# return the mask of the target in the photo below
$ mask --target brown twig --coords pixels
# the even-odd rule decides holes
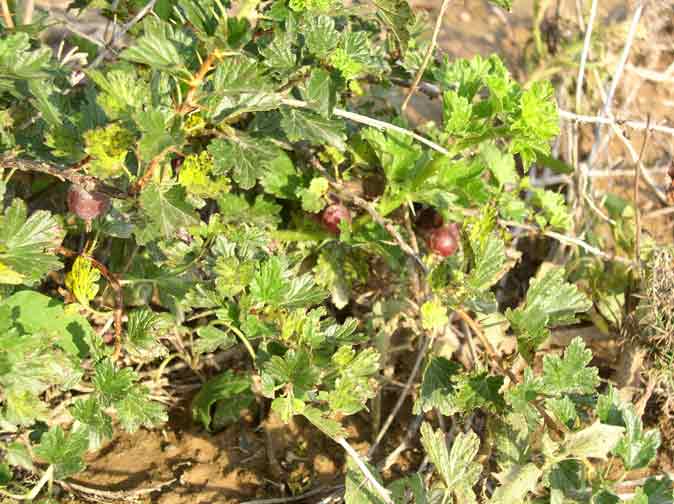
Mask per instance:
[[[421,65],[417,72],[414,80],[405,97],[401,107],[402,112],[405,111],[411,98],[422,79],[425,71],[431,59],[436,46],[438,37],[444,18],[447,9],[451,0],[443,0],[433,32],[431,42],[427,50]]]
[[[58,247],[56,250],[57,253],[66,257],[73,257],[82,256],[88,259],[94,267],[98,269],[114,290],[115,294],[114,324],[115,328],[115,350],[113,355],[113,359],[118,357],[121,353],[122,341],[123,296],[121,283],[115,274],[109,271],[107,267],[99,261],[87,254],[82,254],[64,247]]]
[[[2,14],[4,22],[7,28],[12,29],[15,27],[14,23],[12,19],[7,0],[0,0],[0,9],[2,10]]]
[[[71,167],[58,167],[49,163],[28,159],[20,159],[10,153],[0,157],[0,169],[16,170],[30,172],[36,172],[46,174],[54,177],[61,181],[67,181],[77,185],[89,192],[99,192],[113,198],[122,199],[128,198],[129,194],[114,187],[103,183],[95,177],[83,174],[78,170],[92,159],[88,156]]]

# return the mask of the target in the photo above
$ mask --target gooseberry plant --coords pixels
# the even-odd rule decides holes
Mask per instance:
[[[657,431],[645,431],[638,410],[601,385],[590,351],[578,337],[560,355],[539,353],[554,327],[574,324],[592,304],[560,267],[542,268],[517,306],[504,307],[498,300],[499,284],[521,257],[511,245],[513,228],[562,238],[573,224],[562,194],[530,185],[531,165],[565,166],[550,157],[550,143],[559,132],[553,88],[547,81],[520,87],[497,56],[435,60],[425,67],[425,22],[402,0],[343,3],[337,0],[222,1],[218,0],[153,0],[147,5],[77,1],[72,9],[98,8],[123,25],[124,48],[116,52],[74,38],[92,62],[82,67],[40,42],[49,16],[24,24],[7,11],[0,41],[0,122],[2,221],[0,228],[0,430],[0,493],[19,498],[34,497],[47,482],[62,481],[84,469],[84,453],[100,448],[116,431],[158,426],[167,420],[166,409],[152,394],[169,361],[179,357],[204,381],[191,406],[194,420],[213,432],[238,419],[242,410],[264,403],[285,422],[300,416],[343,447],[349,456],[344,497],[347,503],[412,502],[619,502],[617,483],[629,471],[649,466],[660,443]],[[414,403],[421,443],[436,475],[418,472],[384,485],[375,467],[349,445],[344,425],[348,417],[376,408],[384,376],[379,372],[391,358],[386,341],[403,320],[417,346],[420,387]],[[413,128],[390,99],[419,75],[443,109],[442,123]],[[457,317],[467,324],[473,362],[467,367],[435,351]],[[633,503],[672,502],[671,481],[653,478],[634,491]],[[245,349],[248,361],[221,372],[206,360],[236,346]],[[451,440],[430,422],[445,416],[460,426]],[[383,423],[369,456],[376,455],[391,421]],[[513,354],[504,355],[499,344],[508,337],[517,340]],[[32,490],[21,483],[27,471],[42,477]],[[525,371],[512,371],[518,359]]]

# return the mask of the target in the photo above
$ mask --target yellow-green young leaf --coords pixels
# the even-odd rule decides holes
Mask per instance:
[[[606,459],[608,452],[614,448],[622,436],[625,430],[623,427],[603,424],[597,420],[594,424],[580,431],[568,435],[565,439],[562,445],[563,453],[580,458],[591,458]]]
[[[131,148],[134,139],[133,134],[129,129],[122,126],[118,123],[113,123],[103,127],[84,132],[85,150],[92,158],[89,168],[91,174],[103,178],[108,178],[117,176],[123,173],[126,156]]]
[[[71,270],[66,276],[65,282],[66,286],[73,294],[79,303],[84,306],[89,306],[89,302],[95,297],[98,292],[99,288],[98,282],[100,278],[100,271],[92,265],[91,260],[82,256],[78,256],[74,262]]]
[[[0,262],[0,284],[4,284],[17,285],[21,284],[24,280],[24,276],[21,274],[13,270],[3,263]]]
[[[229,192],[231,186],[227,177],[223,176],[216,176],[213,174],[214,166],[211,155],[207,151],[203,151],[199,154],[195,154],[185,157],[184,161],[180,168],[178,179],[179,183],[186,189],[188,193],[201,197],[210,198],[214,198],[224,193]]]
[[[446,325],[449,320],[446,309],[439,298],[436,297],[431,300],[424,303],[421,308],[422,324],[423,328],[427,330],[432,330],[439,329]]]

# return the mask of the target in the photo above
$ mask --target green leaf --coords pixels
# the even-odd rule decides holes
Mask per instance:
[[[410,26],[414,19],[414,14],[407,0],[373,0],[373,3],[378,7],[377,15],[383,22],[393,33],[397,43],[402,52],[406,52],[410,36]]]
[[[59,425],[52,428],[42,436],[40,443],[34,450],[35,455],[41,459],[46,463],[54,465],[54,478],[60,480],[68,477],[82,471],[86,466],[82,458],[88,447],[88,439],[86,434],[77,432],[66,434]]]
[[[49,65],[52,55],[51,50],[47,47],[42,47],[35,50],[31,50],[31,42],[28,34],[24,32],[6,34],[0,41],[0,82],[9,79],[14,79],[25,82],[34,79],[43,79],[48,77]]]
[[[31,333],[43,333],[54,336],[55,342],[69,354],[84,358],[89,354],[90,346],[96,335],[87,319],[77,313],[66,310],[62,302],[34,291],[25,290],[15,293],[3,301],[0,306],[6,309],[11,315],[13,324],[20,326],[22,330]]]
[[[328,57],[333,49],[336,47],[339,41],[339,33],[335,28],[335,23],[332,18],[324,15],[309,16],[307,22],[304,35],[305,39],[305,43],[308,51],[318,58],[322,59]]]
[[[482,471],[482,466],[474,461],[479,449],[480,441],[475,432],[461,433],[457,434],[449,452],[445,439],[445,434],[439,429],[434,433],[429,423],[423,422],[421,429],[421,442],[430,460],[434,465],[444,484],[446,490],[451,491],[462,498],[461,502],[477,502],[472,488],[477,482]]]
[[[499,7],[505,10],[510,11],[511,11],[512,7],[512,1],[510,0],[489,0],[490,2]]]
[[[231,334],[223,331],[211,325],[199,327],[197,333],[199,337],[194,343],[194,352],[199,355],[206,353],[213,352],[218,349],[223,350],[230,348],[237,342],[236,338]]]
[[[518,341],[518,350],[526,359],[530,359],[533,351],[549,336],[548,327],[571,324],[576,321],[576,314],[589,310],[591,306],[590,300],[578,290],[577,286],[565,281],[565,272],[563,268],[554,268],[548,270],[542,278],[532,279],[527,294],[525,304],[515,310],[507,309],[506,315],[517,335]]]
[[[351,456],[347,458],[347,469],[344,498],[345,504],[385,504],[378,492],[374,489],[372,484],[367,480],[358,466]],[[382,480],[376,469],[365,461],[366,466],[374,476],[379,483],[382,484]]]
[[[90,70],[85,72],[101,90],[96,97],[97,104],[102,108],[109,120],[129,118],[134,113],[141,110],[146,103],[150,100],[151,92],[149,84],[139,77],[136,67],[129,65],[120,68],[116,68],[105,73],[97,70]]]
[[[65,282],[66,286],[73,294],[78,302],[82,305],[88,307],[90,301],[94,299],[99,289],[98,281],[101,275],[99,270],[92,265],[91,260],[83,256],[78,256],[75,260],[71,269],[66,276]]]
[[[149,390],[145,387],[136,385],[128,391],[126,395],[114,405],[117,412],[119,421],[122,428],[127,432],[132,433],[138,430],[140,427],[151,428],[155,427],[168,421],[168,416],[164,406],[150,399],[149,394]]]
[[[476,252],[475,263],[473,268],[470,272],[466,279],[466,283],[472,291],[479,292],[484,292],[500,280],[503,275],[506,263],[505,242],[492,233],[483,246],[471,242],[471,245],[474,249],[479,247]]]
[[[305,407],[302,414],[306,418],[316,427],[329,437],[333,439],[345,436],[345,431],[342,426],[338,421],[328,418],[321,410],[311,407]]]
[[[150,360],[167,354],[168,350],[159,342],[154,329],[160,320],[158,315],[146,308],[142,308],[131,311],[128,316],[125,350],[131,355],[138,359],[145,360]]]
[[[312,213],[316,213],[322,210],[326,204],[326,199],[325,197],[329,188],[329,181],[323,177],[316,177],[311,180],[309,187],[307,189],[301,190],[300,194],[303,210]]]
[[[274,391],[288,385],[292,385],[293,395],[299,399],[303,399],[305,395],[319,381],[319,374],[317,369],[312,364],[308,353],[302,350],[290,350],[282,357],[274,356],[263,366],[263,383],[270,386],[262,391],[269,397],[273,397]]]
[[[524,502],[528,493],[534,491],[543,472],[533,463],[529,463],[524,465],[514,465],[507,470],[495,475],[501,485],[497,487],[489,502],[492,504],[506,504],[518,502]]]
[[[108,407],[128,396],[139,376],[130,368],[124,368],[118,369],[110,359],[106,359],[95,365],[95,372],[92,381],[98,397],[104,407]]]
[[[307,141],[313,144],[323,145],[326,144],[331,145],[341,151],[346,151],[346,146],[343,122],[327,119],[313,112],[299,109],[283,109],[281,112],[282,116],[281,121],[281,127],[288,138],[292,142]]]
[[[480,156],[482,160],[486,165],[498,183],[500,187],[507,185],[514,185],[519,183],[519,176],[517,171],[513,154],[501,152],[494,142],[484,142],[480,148]]]
[[[187,203],[185,188],[175,185],[169,186],[151,183],[142,191],[139,199],[141,208],[150,219],[150,229],[155,237],[173,238],[179,229],[198,225],[199,221],[191,206]]]
[[[213,74],[212,82],[214,89],[216,95],[221,93],[227,95],[241,93],[258,93],[262,91],[268,91],[272,89],[271,81],[263,74],[263,69],[257,60],[244,56],[235,56],[226,58],[218,64]]]
[[[86,434],[88,441],[88,448],[91,450],[98,450],[106,439],[111,439],[113,435],[112,417],[105,413],[104,408],[93,395],[85,399],[80,399],[75,402],[69,410],[76,422],[73,428],[77,432],[81,432]]]
[[[294,69],[296,65],[296,56],[294,53],[292,45],[292,36],[287,32],[276,32],[268,45],[260,50],[260,54],[265,65],[277,70],[286,71]]]
[[[466,97],[460,96],[457,92],[449,90],[443,94],[443,107],[444,129],[446,133],[452,136],[464,136],[471,132],[473,112],[473,107]]]
[[[543,359],[543,386],[546,393],[551,394],[571,393],[582,394],[593,394],[599,383],[598,368],[587,366],[592,359],[592,351],[586,348],[585,344],[581,337],[576,337],[565,350],[563,357],[547,355]]]
[[[183,142],[183,133],[178,130],[174,115],[170,110],[160,109],[138,111],[133,117],[136,122],[141,133],[141,138],[139,144],[139,152],[143,161],[149,162],[168,148],[178,146]],[[130,147],[126,147],[120,155],[126,155]]]
[[[454,407],[452,396],[454,390],[453,377],[461,369],[460,365],[443,357],[432,357],[429,361],[424,372],[422,382],[420,394],[414,406],[414,410],[415,414],[429,411],[433,408],[437,408],[441,413],[447,415]]]
[[[570,229],[573,223],[571,213],[566,204],[565,195],[542,189],[537,188],[533,190],[532,203],[534,207],[540,209],[540,213],[535,213],[535,218],[538,224],[542,227],[550,227],[557,230],[566,231]]]
[[[4,487],[12,481],[13,475],[12,471],[9,465],[5,463],[0,463],[0,487]]]
[[[662,478],[649,477],[642,488],[644,494],[648,497],[647,502],[649,504],[672,504],[674,501],[674,495],[673,484],[670,475],[666,474]]]
[[[616,445],[625,431],[623,427],[614,426],[601,423],[597,421],[590,426],[580,431],[571,433],[566,436],[562,444],[562,450],[564,454],[583,459],[586,458],[595,458],[605,460],[608,454]]]
[[[559,134],[559,120],[553,86],[547,81],[534,82],[521,96],[518,113],[511,126],[513,137],[510,147],[511,152],[520,154],[526,170],[531,163],[535,161],[538,154],[550,155],[550,141]]]
[[[331,77],[330,73],[323,69],[318,68],[313,70],[303,90],[303,97],[312,109],[317,111],[320,115],[326,118],[330,116],[334,107],[336,99],[336,93],[334,84]]]
[[[254,398],[250,388],[251,382],[249,377],[235,374],[231,369],[212,378],[204,384],[192,401],[192,414],[194,419],[199,422],[208,430],[217,430],[238,419],[241,410],[249,406]],[[216,412],[212,417],[211,408],[216,403]]]
[[[233,179],[243,189],[250,189],[256,184],[257,180],[265,175],[271,162],[277,158],[281,153],[280,149],[269,140],[251,137],[244,135],[240,135],[234,140],[218,138],[211,142],[208,149],[214,160],[216,174],[227,174],[231,169]]]
[[[164,34],[162,34],[158,33],[147,33],[136,40],[134,45],[125,50],[121,53],[120,57],[125,60],[147,65],[152,68],[164,71],[171,74],[178,75],[185,70],[185,64],[177,46]]]
[[[641,469],[648,466],[655,458],[661,442],[660,434],[657,429],[646,431],[643,430],[643,424],[641,419],[636,413],[632,404],[623,408],[622,413],[623,424],[625,428],[625,434],[615,447],[613,453],[621,457],[627,470]]]
[[[421,313],[422,327],[427,330],[432,330],[441,329],[448,323],[449,319],[446,308],[438,297],[433,297],[432,299],[424,303],[421,308]]]
[[[373,128],[367,128],[361,132],[362,137],[366,140],[377,156],[380,162],[386,176],[391,182],[401,184],[408,181],[417,162],[422,157],[422,152],[418,145],[409,137],[395,132],[389,132],[385,133]]]
[[[32,285],[42,279],[48,272],[61,269],[61,263],[52,250],[61,245],[65,233],[57,220],[49,211],[39,210],[28,216],[25,202],[16,198],[0,219],[0,283]]]

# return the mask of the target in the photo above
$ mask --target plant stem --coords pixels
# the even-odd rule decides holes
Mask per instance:
[[[335,441],[342,446],[349,456],[351,456],[361,471],[365,478],[375,491],[376,491],[386,504],[394,504],[390,496],[390,492],[383,487],[372,474],[359,455],[349,444],[343,437],[337,437]]]

